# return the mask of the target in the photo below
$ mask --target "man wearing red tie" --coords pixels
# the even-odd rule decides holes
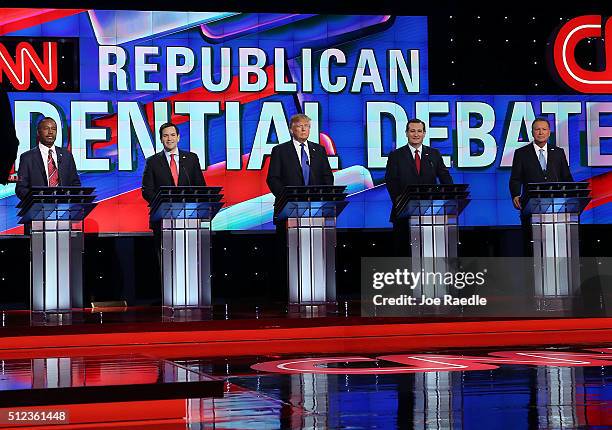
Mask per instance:
[[[172,123],[165,123],[159,128],[160,139],[165,149],[147,159],[143,175],[142,186],[142,196],[149,204],[153,201],[161,186],[205,186],[205,182],[197,155],[193,153],[179,150],[178,145],[180,138],[178,127]]]
[[[80,186],[81,184],[72,154],[64,148],[55,145],[57,134],[57,123],[51,118],[45,117],[37,125],[37,147],[23,153],[20,158],[17,182],[15,192],[19,199],[23,200],[33,186],[47,186],[51,187],[64,186]]]
[[[406,129],[406,134],[409,144],[392,151],[388,158],[385,177],[387,189],[390,195],[393,206],[390,221],[396,223],[395,204],[407,185],[430,184],[452,184],[453,180],[438,150],[422,144],[426,133],[425,124],[419,119],[409,119]]]
[[[387,189],[392,201],[392,207],[390,220],[393,224],[394,236],[394,241],[396,256],[405,256],[410,249],[409,227],[406,219],[397,219],[396,204],[407,185],[424,185],[440,183],[445,184],[452,184],[453,180],[438,150],[422,144],[426,133],[425,124],[419,119],[410,119],[406,127],[406,134],[409,144],[396,149],[390,153],[387,162],[385,178]]]

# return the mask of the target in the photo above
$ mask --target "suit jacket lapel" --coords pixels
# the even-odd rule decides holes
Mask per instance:
[[[424,145],[422,145],[421,164],[421,176],[424,176],[424,171],[429,171],[431,170],[430,161],[430,152],[429,148]]]
[[[35,152],[34,162],[36,166],[43,178],[45,182],[45,186],[48,186],[48,179],[45,168],[42,158],[42,154],[40,150],[41,149],[37,147],[36,154]]]
[[[302,169],[301,165],[301,161],[297,154],[293,141],[292,139],[289,143],[289,147],[288,148],[290,152],[293,155],[289,156],[294,160],[294,165],[297,170],[298,174],[302,179],[302,181],[304,181]]]
[[[184,152],[179,150],[178,157],[179,157],[178,172],[178,184],[184,184],[185,182],[189,183],[191,181],[187,180],[187,179],[186,175],[188,170],[186,165],[187,161],[187,157]]]
[[[159,154],[159,161],[160,167],[166,176],[169,184],[173,184],[174,183],[167,158],[166,158],[164,150],[157,154]]]
[[[546,161],[547,159],[546,166],[546,172],[547,176],[549,172],[549,166],[551,166],[551,163],[556,155],[556,152],[554,147],[550,146],[548,143],[547,148],[547,156]]]
[[[410,167],[412,171],[415,176],[419,176],[416,169],[416,163],[414,157],[412,156],[412,152],[408,143],[406,146],[405,144],[405,150],[406,158]]]
[[[57,156],[57,160],[58,166],[57,164],[58,176],[59,184],[60,186],[64,184],[62,177],[63,163],[64,165],[63,154],[62,149],[56,146],[54,148],[56,152]]]
[[[530,145],[530,149],[528,152],[530,153],[529,158],[534,166],[537,170],[542,171],[538,156],[535,151],[533,146],[533,142],[532,142],[528,145]]]

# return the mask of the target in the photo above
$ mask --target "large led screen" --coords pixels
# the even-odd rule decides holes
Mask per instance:
[[[53,117],[59,125],[58,138],[73,154],[84,186],[95,186],[98,204],[85,223],[87,232],[112,233],[148,232],[148,211],[139,188],[146,158],[162,149],[156,129],[170,119],[180,127],[180,148],[198,154],[207,184],[223,187],[225,206],[213,222],[214,230],[255,230],[272,228],[273,198],[265,182],[270,153],[275,144],[289,140],[288,118],[303,111],[313,119],[310,139],[326,147],[336,184],[347,185],[349,204],[337,221],[340,228],[387,228],[391,203],[383,181],[388,152],[408,142],[404,132],[409,117],[420,117],[427,125],[426,143],[440,150],[456,182],[470,184],[471,200],[459,222],[469,226],[519,224],[519,217],[510,200],[508,182],[514,150],[531,140],[530,121],[543,114],[551,120],[554,143],[566,150],[575,180],[591,180],[594,198],[582,216],[582,223],[608,223],[612,221],[610,182],[612,105],[609,95],[530,96],[486,95],[429,95],[428,31],[427,17],[320,15],[36,9],[0,9],[0,84],[9,92],[21,154],[35,145],[36,123],[43,116]],[[13,184],[0,187],[0,233],[20,233]]]

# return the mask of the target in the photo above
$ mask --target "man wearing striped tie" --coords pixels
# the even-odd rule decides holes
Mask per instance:
[[[21,154],[18,173],[18,180],[15,191],[16,195],[23,200],[33,186],[46,186],[50,187],[65,186],[82,186],[72,154],[67,150],[55,144],[57,133],[57,124],[52,118],[46,117],[37,124],[37,147]]]

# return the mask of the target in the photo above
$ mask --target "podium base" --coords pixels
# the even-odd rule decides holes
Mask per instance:
[[[57,310],[52,311],[30,311],[30,320],[32,325],[42,325],[57,326],[68,325],[72,324],[73,320],[73,315],[72,310]]]
[[[165,322],[184,322],[195,321],[212,320],[213,318],[212,306],[200,307],[178,307],[162,306],[162,320]]]
[[[548,297],[536,297],[535,300],[536,311],[541,312],[546,312],[567,314],[571,314],[571,313],[575,307],[575,302],[576,298],[572,296],[550,296]]]
[[[300,304],[298,303],[290,303],[288,306],[288,312],[289,316],[303,317],[306,316],[311,317],[322,316],[326,316],[331,313],[334,314],[338,312],[338,302],[319,302],[317,303]]]

